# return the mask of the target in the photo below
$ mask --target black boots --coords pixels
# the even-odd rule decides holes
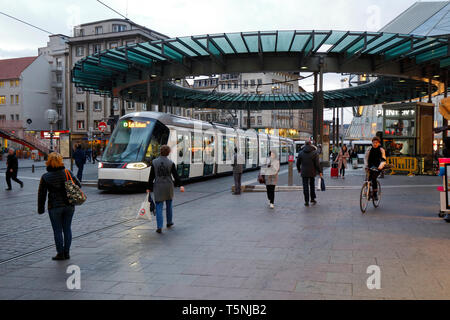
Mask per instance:
[[[65,258],[64,254],[57,254],[56,256],[52,257],[52,260],[56,261],[60,261],[65,260]]]

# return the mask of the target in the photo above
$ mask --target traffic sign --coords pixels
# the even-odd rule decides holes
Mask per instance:
[[[294,156],[293,155],[289,155],[288,160],[288,162],[294,162]]]
[[[98,125],[98,129],[102,132],[104,132],[105,131],[107,127],[107,123],[102,121],[102,123],[101,121]]]

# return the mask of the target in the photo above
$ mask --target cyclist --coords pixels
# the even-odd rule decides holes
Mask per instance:
[[[367,149],[364,162],[366,172],[368,172],[369,176],[368,180],[371,181],[373,193],[374,200],[378,201],[378,193],[377,195],[378,189],[377,178],[383,168],[386,164],[386,159],[385,150],[381,146],[381,141],[379,137],[374,137],[372,140],[372,146]],[[374,167],[378,169],[378,171],[368,170]]]

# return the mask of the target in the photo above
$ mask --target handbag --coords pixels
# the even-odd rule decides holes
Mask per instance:
[[[65,184],[65,188],[68,201],[71,205],[77,206],[81,205],[85,202],[87,198],[83,191],[81,189],[77,184],[75,184],[70,173],[67,169],[65,169],[66,179]]]
[[[151,194],[149,191],[148,196],[148,201],[150,205],[150,212],[154,213],[152,214],[155,215],[155,211],[156,207],[154,202],[151,196]]]
[[[258,182],[261,184],[265,184],[265,176],[260,174],[258,176]]]

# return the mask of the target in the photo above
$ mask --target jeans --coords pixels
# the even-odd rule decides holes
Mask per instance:
[[[340,170],[340,174],[343,176],[345,176],[345,168],[343,164]]]
[[[240,194],[241,192],[241,181],[242,173],[234,173],[233,176],[234,174],[235,190],[235,194]]]
[[[77,177],[80,182],[82,181],[83,170],[84,168],[84,164],[76,164],[78,168]]]
[[[274,204],[275,192],[275,187],[277,186],[273,185],[266,185],[267,195],[269,200],[271,204]]]
[[[375,171],[369,171],[369,181],[371,182],[372,188],[374,195],[376,195],[378,190],[377,190],[378,188],[377,179],[380,173],[381,172]]]
[[[6,175],[6,180],[8,188],[9,189],[11,189],[11,179],[16,182],[22,185],[22,181],[20,181],[17,177],[17,171],[9,172],[11,171],[7,170]]]
[[[155,202],[156,210],[157,229],[162,229],[163,225],[163,212],[162,214],[163,209],[164,201],[160,202]],[[172,222],[173,213],[172,204],[172,200],[166,200],[166,216],[167,224],[171,224],[173,221]]]
[[[53,230],[56,249],[58,254],[69,254],[72,240],[71,224],[75,208],[74,206],[64,206],[66,207],[61,207],[49,209],[49,215]],[[62,238],[64,234],[64,239]]]
[[[305,203],[309,203],[310,197],[312,202],[313,199],[314,201],[316,197],[315,188],[315,178],[313,177],[304,177],[302,178],[303,182],[303,189],[305,201]]]

